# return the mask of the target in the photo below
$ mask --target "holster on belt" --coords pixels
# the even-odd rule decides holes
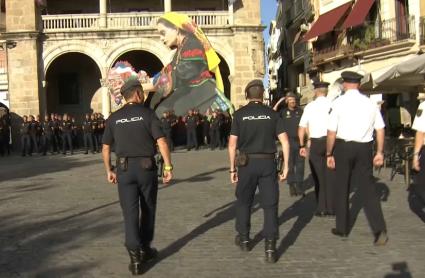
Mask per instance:
[[[149,171],[154,169],[154,167],[153,158],[151,157],[142,157],[140,161],[140,165],[142,169],[147,170]]]
[[[237,154],[236,159],[236,166],[238,167],[242,167],[248,165],[249,159],[247,154],[245,153],[241,153],[241,152]]]
[[[116,162],[117,168],[124,172],[127,171],[128,167],[128,158],[126,157],[119,157]]]

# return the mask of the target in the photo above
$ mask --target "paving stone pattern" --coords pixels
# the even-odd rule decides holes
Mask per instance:
[[[363,212],[359,213],[349,238],[344,240],[333,236],[329,231],[334,225],[334,219],[314,217],[315,202],[310,179],[306,178],[307,193],[305,197],[289,197],[287,185],[281,184],[279,215],[280,237],[278,244],[279,261],[274,266],[263,262],[264,247],[261,235],[263,213],[257,201],[253,207],[252,230],[255,246],[251,253],[241,253],[234,245],[234,186],[229,183],[227,151],[200,150],[191,152],[179,151],[173,154],[175,169],[175,180],[169,187],[159,186],[156,232],[154,244],[160,251],[160,258],[145,267],[144,277],[336,277],[425,277],[425,217],[424,204],[419,196],[407,191],[402,176],[397,175],[393,181],[389,181],[389,171],[385,168],[379,175],[376,192],[380,195],[388,227],[390,240],[387,246],[378,248],[372,245],[373,238]],[[37,156],[26,158],[16,156],[0,159],[0,277],[131,277],[127,269],[128,256],[123,245],[123,226],[116,186],[107,184],[100,155],[77,154],[73,156]],[[354,194],[352,211],[359,212],[359,206]]]

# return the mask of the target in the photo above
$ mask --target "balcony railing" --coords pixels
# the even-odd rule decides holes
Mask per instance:
[[[335,44],[324,48],[314,50],[313,57],[313,63],[315,63],[332,58],[344,57],[349,54],[372,49],[393,44],[399,42],[409,40],[409,39],[414,40],[416,35],[415,21],[415,17],[407,17],[403,18],[396,18],[374,23],[367,23],[360,27],[347,31],[347,45],[339,45]]]
[[[307,47],[307,43],[305,42],[298,42],[293,45],[293,56],[292,54],[293,60],[295,60],[302,56],[306,53],[308,49]]]
[[[312,12],[312,8],[311,5],[310,0],[293,0],[293,2],[291,6],[287,9],[286,14],[287,20],[286,18],[286,23],[292,22],[292,21],[301,16],[306,15]]]
[[[146,29],[153,28],[156,24],[157,20],[163,13],[146,12],[136,13],[109,13],[106,17],[106,27],[100,26],[101,18],[99,14],[80,14],[58,15],[43,15],[42,18],[44,32],[58,32],[81,31],[93,31],[102,29],[121,30]],[[219,27],[228,26],[230,23],[229,11],[213,11],[211,12],[191,12],[187,13],[199,26],[206,27]]]
[[[420,42],[421,44],[425,44],[425,17],[421,17],[420,20]]]

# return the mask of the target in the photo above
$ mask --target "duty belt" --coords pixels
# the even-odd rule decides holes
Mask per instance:
[[[253,154],[248,154],[246,155],[250,158],[270,159],[275,159],[275,154],[273,153],[274,154],[268,153],[255,153]]]

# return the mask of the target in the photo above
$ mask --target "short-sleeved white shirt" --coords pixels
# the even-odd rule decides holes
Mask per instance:
[[[425,102],[422,102],[419,106],[416,114],[412,128],[413,129],[421,132],[425,132]]]
[[[310,138],[318,138],[323,137],[327,135],[327,130],[329,114],[330,109],[331,105],[331,101],[327,98],[322,95],[315,100],[307,105],[304,109],[299,125],[301,127],[308,128]]]
[[[347,90],[343,96],[341,96],[334,101],[331,108],[328,125],[328,130],[337,132],[336,133],[337,138],[347,141],[351,141],[364,143],[373,141],[373,133],[374,129],[381,129],[385,127],[383,119],[379,109],[378,105],[366,96],[362,94],[357,90]]]

